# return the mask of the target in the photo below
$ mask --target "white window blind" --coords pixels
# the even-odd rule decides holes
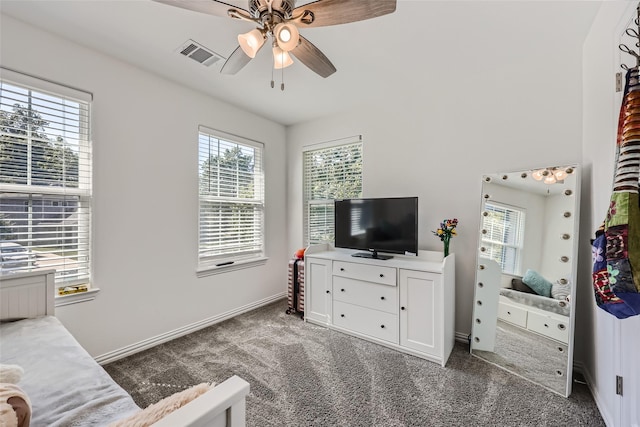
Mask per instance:
[[[264,207],[265,203],[263,161],[263,144],[251,141],[200,126],[199,135],[199,261],[200,266],[218,264],[245,259],[264,257]]]
[[[92,191],[91,182],[90,103],[92,95],[3,69],[0,86],[0,267],[2,271],[24,271],[34,268],[55,268],[57,287],[88,283],[90,279],[90,216]]]
[[[512,207],[490,203],[485,203],[485,211],[488,214],[483,217],[482,232],[482,245],[485,249],[484,256],[494,260],[500,265],[503,272],[508,274],[521,275],[521,255],[525,224],[525,214],[523,210]]]
[[[360,136],[346,141],[342,141],[341,145],[325,146],[321,148],[305,150],[303,154],[304,219],[304,242],[309,243],[334,242],[334,200],[339,199],[362,197],[362,177],[363,147]]]

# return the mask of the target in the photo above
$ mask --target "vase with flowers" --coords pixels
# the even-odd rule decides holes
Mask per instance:
[[[440,227],[436,231],[432,231],[434,235],[440,238],[444,245],[444,257],[448,256],[449,252],[449,247],[450,241],[452,237],[457,235],[456,228],[458,224],[458,219],[454,218],[452,219],[446,219],[441,222]]]

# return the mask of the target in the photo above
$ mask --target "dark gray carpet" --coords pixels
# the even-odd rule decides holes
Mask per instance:
[[[445,369],[434,363],[301,321],[299,316],[285,314],[286,304],[283,300],[104,366],[111,376],[130,393],[139,406],[145,407],[183,388],[203,382],[220,382],[235,374],[252,384],[247,403],[247,426],[587,426],[605,426],[586,385],[575,383],[572,396],[566,399],[469,355],[468,346],[457,342]]]

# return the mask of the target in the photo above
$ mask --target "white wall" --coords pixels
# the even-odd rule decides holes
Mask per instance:
[[[615,145],[621,94],[615,92],[614,75],[620,71],[619,63],[633,63],[628,56],[621,53],[617,48],[626,27],[635,15],[636,2],[604,2],[589,34],[585,41],[584,54],[584,128],[583,163],[589,173],[584,176],[583,220],[581,224],[581,234],[592,238],[605,217],[609,204],[614,167]],[[623,375],[623,370],[633,373],[633,366],[637,366],[638,332],[640,328],[640,317],[619,320],[596,307],[591,278],[590,247],[586,241],[581,247],[581,259],[586,260],[580,268],[580,285],[577,303],[576,322],[576,336],[582,337],[576,350],[576,357],[584,361],[584,369],[601,412],[608,425],[613,426],[638,425],[637,405],[639,377],[637,367],[634,375],[628,375],[625,379],[625,384],[631,384],[631,388],[625,388],[623,398],[615,394],[615,375]],[[635,419],[632,423],[632,410],[636,411]],[[631,393],[635,387],[635,394]]]
[[[96,300],[57,308],[57,315],[86,349],[95,357],[171,331],[242,308],[276,295],[284,295],[288,254],[286,250],[286,216],[281,213],[286,201],[284,161],[286,156],[284,127],[170,82],[2,15],[0,37],[1,65],[90,92],[95,96],[92,106],[94,175],[93,233],[93,284],[101,289]],[[197,135],[199,124],[263,142],[265,146],[267,254],[271,259],[263,266],[198,279],[196,275],[198,202]]]
[[[563,194],[558,194],[545,198],[545,226],[543,230],[543,238],[541,258],[541,270],[552,283],[562,278],[572,278],[574,269],[577,265],[577,259],[573,256],[574,240],[576,237],[573,233],[574,227],[573,216],[569,218],[564,218],[564,212],[575,212],[575,197],[568,197]],[[561,256],[569,256],[569,262],[565,263],[561,261]],[[566,240],[561,239],[563,234],[569,234],[570,238]],[[582,236],[582,241],[587,241],[588,236]],[[575,183],[575,179],[572,177],[570,182]]]
[[[364,196],[414,195],[419,197],[419,249],[442,250],[441,242],[431,233],[442,219],[456,217],[460,220],[459,235],[452,240],[451,250],[456,253],[456,332],[470,333],[482,174],[531,168],[547,165],[579,163],[582,137],[582,43],[589,27],[558,32],[541,30],[549,16],[540,13],[533,2],[441,2],[436,16],[421,14],[421,2],[402,2],[412,20],[405,25],[421,29],[415,37],[433,38],[441,42],[411,55],[388,59],[396,64],[389,76],[390,81],[371,87],[370,97],[359,108],[290,127],[287,133],[289,149],[288,172],[289,252],[302,245],[302,221],[301,154],[304,145],[362,134],[364,141]],[[570,12],[566,2],[553,3],[553,19],[568,19]],[[455,18],[459,24],[455,29],[445,25]]]

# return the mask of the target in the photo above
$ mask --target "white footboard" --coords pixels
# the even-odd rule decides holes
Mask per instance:
[[[241,427],[245,427],[245,403],[250,387],[249,383],[237,376],[233,376],[215,387],[211,390],[177,410],[168,415],[152,426],[156,427]]]

